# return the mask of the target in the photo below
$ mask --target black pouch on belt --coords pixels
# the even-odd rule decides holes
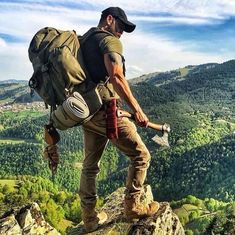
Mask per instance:
[[[117,116],[116,112],[117,108],[117,104],[116,99],[113,99],[108,102],[107,101],[106,108],[106,134],[108,139],[117,139],[118,137],[118,131]]]

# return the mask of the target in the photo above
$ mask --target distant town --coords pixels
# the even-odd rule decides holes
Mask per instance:
[[[16,103],[8,102],[10,103],[6,103],[0,104],[0,113],[4,111],[11,111],[16,112],[24,110],[30,110],[45,111],[45,104],[42,102],[23,103]]]

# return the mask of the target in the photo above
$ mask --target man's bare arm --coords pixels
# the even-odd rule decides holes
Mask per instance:
[[[145,115],[137,101],[133,95],[131,91],[128,83],[123,73],[123,67],[122,60],[121,56],[117,53],[106,53],[104,56],[104,60],[106,68],[110,78],[110,82],[111,82],[115,90],[121,98],[125,100],[129,107],[133,110],[137,124],[141,126],[146,126],[148,122],[148,119],[146,115]]]

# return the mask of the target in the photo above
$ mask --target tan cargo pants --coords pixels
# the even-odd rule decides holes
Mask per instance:
[[[79,193],[81,200],[81,204],[82,208],[86,209],[91,209],[95,208],[97,195],[96,192],[96,177],[99,172],[99,162],[102,154],[108,142],[106,135],[106,130],[105,111],[99,111],[91,120],[83,125],[84,133],[85,155],[81,176]],[[118,119],[118,131],[119,137],[118,139],[110,140],[119,150],[130,158],[130,162],[126,184],[127,194],[131,195],[140,193],[142,189],[146,176],[147,169],[149,165],[150,155],[148,150],[138,134],[136,127],[134,123],[128,120],[129,119],[124,117]]]

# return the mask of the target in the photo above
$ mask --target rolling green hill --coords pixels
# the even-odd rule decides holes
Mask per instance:
[[[150,119],[156,122],[167,122],[171,124],[172,130],[170,137],[171,150],[160,150],[150,139],[155,133],[151,130],[140,129],[152,154],[152,160],[148,174],[148,180],[150,184],[156,186],[155,197],[161,200],[171,200],[184,197],[191,193],[201,198],[208,197],[212,197],[222,200],[234,201],[235,190],[234,186],[235,178],[234,126],[235,122],[234,116],[235,101],[235,61],[229,61],[222,64],[215,64],[195,66],[189,71],[183,79],[174,79],[166,85],[167,75],[165,81],[159,78],[159,74],[155,77],[146,79],[132,85],[132,89],[137,97],[141,97],[140,102]],[[116,172],[102,183],[112,190],[112,184],[116,185],[120,181],[124,180],[123,172]],[[158,81],[149,85],[149,81],[154,81]]]
[[[30,95],[29,86],[28,88],[27,81],[23,81],[23,80],[18,82],[17,80],[13,80],[8,82],[4,81],[0,81],[0,105],[3,104],[1,105],[8,103],[8,104],[17,103],[29,103],[35,101],[41,101],[40,97],[36,94],[32,97]]]
[[[164,200],[165,187],[162,184],[163,180],[169,179],[166,182],[169,188],[171,178],[175,173],[173,170],[178,163],[182,168],[182,161],[185,165],[177,174],[179,188],[175,189],[168,188],[167,193],[168,199],[174,199],[174,195],[182,196],[187,196],[190,190],[181,190],[183,186],[181,184],[183,178],[191,178],[189,169],[194,169],[196,162],[202,162],[204,158],[208,158],[208,152],[215,153],[210,161],[215,161],[220,165],[219,161],[220,156],[216,148],[221,148],[223,154],[223,149],[227,149],[231,147],[231,160],[234,155],[233,146],[235,119],[234,115],[235,83],[235,61],[229,61],[222,64],[208,64],[196,66],[189,66],[172,72],[151,74],[141,78],[141,82],[136,82],[130,81],[133,91],[137,97],[143,97],[139,100],[145,112],[149,115],[151,121],[163,123],[166,122],[171,124],[172,131],[170,136],[171,150],[162,150],[151,141],[151,137],[155,134],[154,131],[147,129],[139,129],[152,154],[152,162],[149,173],[149,181],[161,186],[164,191],[160,192],[156,189],[156,196]],[[47,116],[44,112],[30,112],[25,111],[15,115],[10,112],[6,112],[0,117],[1,123],[0,134],[2,144],[9,139],[15,138],[42,143],[43,130],[42,126],[46,122]],[[73,156],[77,166],[82,160],[81,152],[83,147],[82,143],[81,128],[75,128],[62,133],[62,140],[60,144],[61,152],[67,162],[66,155]],[[110,192],[116,186],[121,184],[125,181],[119,180],[124,178],[123,171],[126,172],[127,162],[126,158],[120,158],[114,167],[112,172],[104,174],[109,177],[100,177],[100,190],[102,194]],[[26,84],[13,84],[1,84],[4,88],[0,89],[0,94],[4,94],[5,99],[9,99],[15,89],[25,89]],[[195,178],[201,185],[210,183],[208,179],[202,180],[199,178]],[[203,174],[208,167],[209,161],[203,164],[205,165],[201,173],[199,169],[198,175]],[[115,186],[106,187],[109,180]],[[206,190],[205,193],[195,194],[198,196],[207,196]],[[158,165],[158,161],[163,162],[164,167]],[[212,180],[217,173],[211,173]],[[119,154],[112,149],[115,157]],[[232,164],[230,164],[231,168],[228,172],[232,172]],[[104,165],[109,160],[107,156]],[[231,186],[235,182],[231,179]],[[161,173],[156,175],[156,171]],[[103,189],[103,187],[107,188],[110,190]],[[218,191],[217,196],[221,195]],[[185,157],[188,160],[184,162]],[[217,199],[225,199],[220,197]]]
[[[154,197],[158,200],[180,200],[191,194],[201,199],[210,198],[232,204],[235,200],[235,101],[235,59],[221,64],[209,64],[194,66],[189,66],[164,73],[156,73],[145,75],[130,82],[132,90],[152,122],[160,123],[169,122],[172,130],[170,134],[170,149],[161,149],[150,139],[157,133],[152,130],[139,127],[139,132],[150,150],[152,159],[148,173],[147,181],[153,188]],[[50,173],[46,163],[43,159],[43,124],[47,122],[48,112],[31,108],[17,112],[10,109],[1,111],[0,120],[0,178],[5,179],[13,175],[25,174],[50,178]],[[57,175],[54,182],[62,189],[74,192],[78,189],[83,155],[82,157],[83,145],[81,128],[74,128],[68,131],[61,132],[60,152],[61,160]],[[98,187],[99,195],[105,196],[120,186],[124,186],[129,161],[110,145],[101,162],[101,171],[98,178]],[[17,101],[26,102],[31,98],[26,94],[26,84],[8,83],[10,84],[0,84],[0,106],[9,101],[13,103]],[[187,223],[188,229],[195,231],[199,221],[203,222],[203,217],[198,219],[197,223],[193,223],[192,215]],[[214,217],[206,224],[212,226],[212,222],[216,226],[216,217]],[[23,100],[25,96],[29,97]]]

